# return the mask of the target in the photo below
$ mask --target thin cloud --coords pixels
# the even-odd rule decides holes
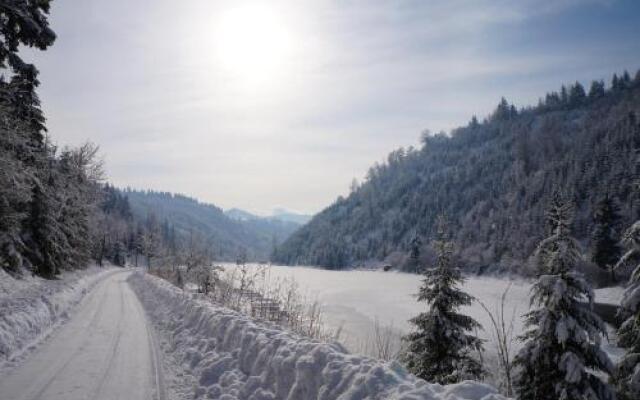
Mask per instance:
[[[589,44],[565,31],[599,15],[634,15],[638,7],[634,2],[600,0],[520,1],[459,0],[449,1],[271,1],[291,35],[292,50],[275,77],[258,88],[244,85],[215,61],[216,27],[225,10],[246,2],[195,0],[176,6],[172,0],[59,1],[53,3],[52,23],[58,34],[57,44],[46,53],[28,52],[42,71],[41,95],[51,132],[61,144],[76,144],[88,139],[101,144],[112,181],[119,185],[182,192],[226,208],[237,207],[264,214],[278,205],[311,213],[319,210],[347,191],[352,177],[362,178],[371,164],[399,146],[417,145],[422,129],[447,130],[467,122],[472,114],[483,116],[490,112],[502,95],[522,106],[536,102],[538,97],[566,82],[607,76],[615,71],[640,67],[640,49],[634,38],[640,35],[640,24],[619,18],[589,28],[598,39]]]

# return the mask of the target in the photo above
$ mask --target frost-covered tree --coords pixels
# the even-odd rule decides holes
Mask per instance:
[[[417,232],[416,232],[409,244],[410,249],[409,260],[409,266],[411,271],[415,272],[419,272],[419,268],[420,254],[421,253],[420,249],[422,245],[422,242]]]
[[[18,74],[32,66],[24,62],[19,54],[19,45],[25,45],[43,50],[52,45],[56,38],[55,34],[49,27],[47,17],[50,7],[51,0],[11,0],[9,1],[0,1],[0,34],[4,39],[0,44],[0,67],[4,68],[9,67]]]
[[[423,270],[425,277],[419,291],[417,299],[428,303],[430,309],[409,320],[415,326],[415,330],[404,338],[407,343],[407,350],[404,357],[409,370],[416,375],[430,382],[436,382],[444,384],[458,382],[465,379],[478,379],[483,373],[481,365],[473,356],[473,352],[481,350],[483,342],[470,332],[481,327],[474,319],[458,312],[458,308],[471,304],[474,298],[457,287],[464,282],[460,269],[453,264],[453,244],[450,240],[445,219],[441,216],[438,221],[436,232],[437,235],[433,245],[437,255],[436,267]]]
[[[592,254],[593,261],[601,268],[610,272],[612,281],[615,281],[614,267],[619,259],[621,250],[618,244],[618,238],[617,233],[620,217],[618,208],[612,198],[607,195],[597,204],[594,214],[594,228],[592,238],[593,245]]]
[[[42,132],[46,130],[44,124],[44,117],[40,109],[40,104],[35,90],[39,83],[37,79],[38,71],[34,65],[27,63],[22,59],[19,51],[21,46],[33,47],[44,50],[51,46],[56,39],[56,35],[49,27],[47,16],[50,8],[50,0],[14,0],[10,1],[0,1],[0,54],[0,68],[13,73],[9,83],[12,88],[10,99],[12,106],[11,113],[29,125],[32,138],[42,143]]]
[[[638,263],[632,273],[621,303],[620,315],[624,320],[618,331],[618,342],[620,346],[626,348],[628,352],[619,362],[616,369],[615,380],[619,395],[624,400],[640,399],[640,265],[638,261],[640,257],[640,221],[633,224],[625,233],[622,240],[628,250],[620,260],[617,267],[625,266],[633,261]]]
[[[156,215],[153,213],[148,213],[144,231],[141,238],[141,252],[146,258],[148,268],[151,269],[153,260],[161,256],[162,251],[161,244],[161,236],[160,227]]]
[[[34,171],[28,161],[33,155],[34,150],[22,133],[25,128],[23,123],[9,114],[7,101],[3,101],[7,88],[0,79],[0,267],[10,271],[16,272],[23,262],[22,254],[24,250],[24,244],[21,235],[22,224],[27,215],[27,206],[31,199]]]
[[[48,278],[54,278],[60,271],[66,260],[65,254],[68,247],[68,243],[59,223],[59,204],[54,194],[55,177],[51,175],[44,184],[38,184],[34,186],[29,212],[29,217],[26,227],[27,257],[34,270],[38,275]]]
[[[279,245],[273,261],[285,264],[310,264],[335,268],[336,249],[348,263],[358,263],[373,259],[389,262],[386,255],[409,252],[408,245],[415,231],[426,237],[432,236],[437,213],[442,210],[457,224],[455,241],[461,261],[470,268],[525,271],[528,259],[534,252],[540,238],[545,237],[543,218],[553,187],[561,187],[575,199],[575,218],[572,234],[582,243],[590,243],[594,228],[593,214],[602,194],[607,193],[620,205],[620,224],[630,226],[640,214],[640,193],[630,189],[638,171],[635,165],[640,135],[639,113],[640,80],[636,79],[620,93],[597,83],[592,94],[575,105],[563,103],[558,91],[543,95],[539,106],[522,109],[512,116],[511,105],[501,102],[493,116],[474,121],[447,134],[423,135],[421,149],[407,149],[401,160],[395,157],[382,164],[373,165],[357,191],[330,206]]]
[[[83,267],[88,263],[93,245],[91,224],[97,200],[95,192],[98,182],[100,167],[96,161],[97,147],[88,144],[75,149],[64,150],[59,157],[55,157],[55,148],[46,145],[46,153],[39,162],[43,164],[38,170],[28,211],[28,217],[23,230],[23,235],[26,246],[26,257],[35,272],[44,277],[53,278],[63,269],[73,269]]]
[[[572,210],[571,205],[556,194],[547,212],[547,220],[551,235],[540,242],[535,255],[539,277],[532,288],[531,304],[537,307],[525,315],[525,324],[528,329],[520,338],[526,343],[515,359],[516,370],[515,387],[520,400],[556,399],[569,400],[601,400],[614,398],[613,391],[597,374],[613,372],[613,364],[600,347],[601,335],[606,333],[604,324],[593,311],[593,291],[582,275],[573,270],[581,257],[579,245],[570,234],[570,227]]]

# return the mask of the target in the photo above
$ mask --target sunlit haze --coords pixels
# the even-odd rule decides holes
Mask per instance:
[[[418,145],[420,133],[426,128],[434,132],[466,124],[474,114],[484,118],[503,96],[518,106],[536,104],[539,96],[566,83],[604,79],[625,68],[634,72],[640,64],[640,27],[637,23],[638,3],[630,0],[540,1],[272,1],[268,2],[192,0],[180,2],[164,0],[57,0],[52,4],[51,23],[59,38],[49,51],[28,53],[41,70],[41,95],[50,133],[59,145],[73,145],[89,140],[101,145],[110,179],[115,185],[180,192],[225,208],[237,207],[265,215],[278,206],[305,213],[317,212],[347,191],[352,178],[363,179],[369,167],[400,146]]]

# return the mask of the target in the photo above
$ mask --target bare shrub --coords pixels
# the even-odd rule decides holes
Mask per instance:
[[[168,281],[184,290],[204,294],[207,299],[221,306],[227,307],[260,320],[271,322],[304,336],[325,341],[338,341],[342,333],[342,326],[332,330],[324,321],[322,305],[317,297],[302,292],[297,282],[292,277],[271,279],[271,268],[267,265],[250,265],[239,263],[233,267],[226,268],[222,266],[208,265],[202,262],[195,263],[170,268],[156,266],[149,272]],[[196,257],[190,257],[191,261]]]
[[[356,353],[386,361],[400,360],[403,346],[402,337],[402,333],[394,327],[393,323],[383,325],[377,316],[373,322],[370,332],[365,338],[358,340],[349,347]]]
[[[514,306],[510,316],[505,316],[506,301],[511,285],[510,283],[502,294],[500,301],[495,307],[493,312],[482,302],[478,300],[478,302],[490,318],[492,327],[491,332],[496,349],[497,360],[491,359],[486,361],[487,369],[492,376],[495,385],[508,396],[513,396],[513,345],[516,339],[514,333],[514,324],[516,313],[516,309]]]

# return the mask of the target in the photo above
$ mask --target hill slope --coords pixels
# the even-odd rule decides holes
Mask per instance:
[[[225,215],[222,209],[210,204],[203,203],[183,195],[169,193],[148,191],[139,191],[127,189],[121,192],[127,197],[134,215],[140,220],[144,220],[151,212],[161,221],[165,221],[176,229],[179,234],[186,234],[192,230],[202,233],[213,248],[213,254],[217,259],[226,260],[234,260],[241,254],[246,254],[250,260],[267,260],[273,249],[275,244],[280,243],[299,227],[298,224],[277,220],[256,219],[238,220]]]
[[[341,198],[317,215],[278,248],[273,260],[286,264],[306,264],[337,268],[371,259],[382,260],[400,252],[407,254],[410,240],[417,233],[427,243],[436,215],[443,211],[452,222],[463,261],[470,265],[481,266],[501,264],[506,268],[516,268],[530,255],[544,231],[543,212],[555,188],[560,188],[575,204],[574,233],[586,247],[593,228],[593,207],[605,194],[613,197],[620,207],[621,226],[627,225],[637,218],[640,208],[638,192],[632,185],[638,174],[638,156],[640,148],[640,73],[633,80],[625,73],[622,78],[614,77],[613,87],[606,91],[602,82],[594,82],[588,96],[580,84],[547,95],[537,107],[518,111],[504,100],[490,117],[480,124],[474,117],[468,126],[456,129],[449,135],[441,134],[423,137],[423,148],[393,151],[385,164],[371,167],[365,182],[346,198]]]

